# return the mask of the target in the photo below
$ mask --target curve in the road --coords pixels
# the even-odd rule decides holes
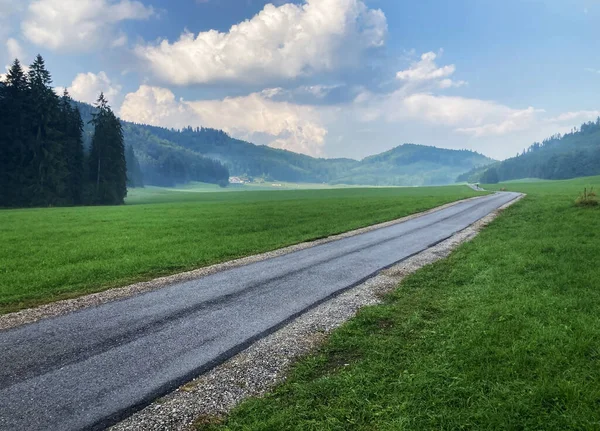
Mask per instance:
[[[499,193],[471,200],[401,223],[178,284],[158,290],[24,326],[0,332],[0,430],[58,430],[101,429],[112,424],[245,348],[254,341],[272,332],[300,314],[346,289],[361,283],[378,272],[427,248],[444,240],[519,196],[515,193]]]

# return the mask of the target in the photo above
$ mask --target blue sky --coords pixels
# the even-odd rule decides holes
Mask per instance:
[[[317,156],[361,158],[407,142],[450,148],[469,148],[499,159],[509,157],[536,141],[600,116],[600,2],[596,0],[459,0],[452,1],[348,0],[265,1],[259,0],[27,0],[0,0],[0,64],[8,64],[17,56],[27,65],[38,52],[44,55],[57,87],[67,87],[76,99],[92,102],[102,90],[123,119],[171,127],[200,126],[220,128],[241,139]]]

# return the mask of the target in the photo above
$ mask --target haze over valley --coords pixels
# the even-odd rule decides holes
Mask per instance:
[[[335,430],[600,430],[600,54],[600,2],[596,0],[416,0],[0,0],[0,430],[222,431]]]

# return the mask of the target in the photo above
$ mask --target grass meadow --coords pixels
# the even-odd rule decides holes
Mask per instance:
[[[331,235],[404,216],[476,194],[465,186],[418,188],[376,188],[315,190],[237,191],[217,193],[217,187],[201,186],[177,191],[157,188],[137,189],[131,191],[126,205],[117,207],[91,207],[0,210],[0,314],[54,301],[200,267]]]
[[[363,309],[358,316],[333,333],[321,349],[298,363],[287,381],[265,397],[245,402],[219,424],[219,418],[197,426],[203,430],[477,430],[600,430],[600,207],[576,207],[573,203],[584,187],[600,186],[600,177],[571,180],[500,184],[493,187],[528,193],[527,197],[508,209],[471,242],[460,246],[449,258],[426,267],[406,279],[396,291],[387,296],[383,305]]]

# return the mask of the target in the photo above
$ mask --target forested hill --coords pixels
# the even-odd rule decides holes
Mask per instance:
[[[187,128],[176,130],[122,121],[126,146],[132,146],[139,161],[145,180],[150,183],[169,186],[176,183],[187,182],[181,176],[181,172],[185,172],[190,160],[199,158],[219,161],[225,165],[232,176],[245,176],[270,180],[296,182],[329,182],[360,162],[349,159],[320,159],[288,151],[250,143],[230,137],[224,131],[207,128]],[[94,108],[87,104],[77,103],[85,122],[93,116]]]
[[[229,172],[225,166],[217,160],[205,156],[175,143],[159,138],[154,134],[148,131],[149,126],[143,126],[121,121],[127,160],[127,173],[130,186],[155,185],[168,187],[193,181],[212,183],[227,185]],[[73,102],[81,114],[84,126],[84,146],[89,149],[93,133],[92,120],[96,110],[93,106],[79,102]]]
[[[556,135],[549,138],[540,143],[535,143],[519,155],[496,164],[483,172],[477,173],[471,179],[479,180],[484,183],[493,183],[510,180],[526,178],[557,179],[566,179],[600,174],[600,117],[594,122],[584,123],[579,129],[575,128],[572,132],[562,135]]]
[[[230,137],[223,131],[205,128],[188,128],[177,130],[131,123],[122,121],[126,146],[132,146],[142,169],[145,178],[149,183],[169,185],[185,181],[181,174],[191,159],[198,158],[216,160],[224,164],[232,176],[245,176],[276,181],[369,185],[402,185],[406,186],[444,184],[452,183],[458,175],[475,167],[487,165],[494,161],[480,154],[464,150],[458,151],[418,145],[406,144],[384,153],[360,161],[349,159],[321,159],[260,145],[256,145]],[[78,104],[84,120],[92,115],[93,109],[90,105]]]
[[[452,150],[412,144],[404,144],[386,152],[366,158],[347,172],[344,176],[336,178],[334,182],[350,184],[364,184],[385,185],[389,184],[414,186],[421,185],[436,185],[453,183],[457,175],[474,168],[485,166],[495,163],[495,161],[479,153],[467,150]]]

